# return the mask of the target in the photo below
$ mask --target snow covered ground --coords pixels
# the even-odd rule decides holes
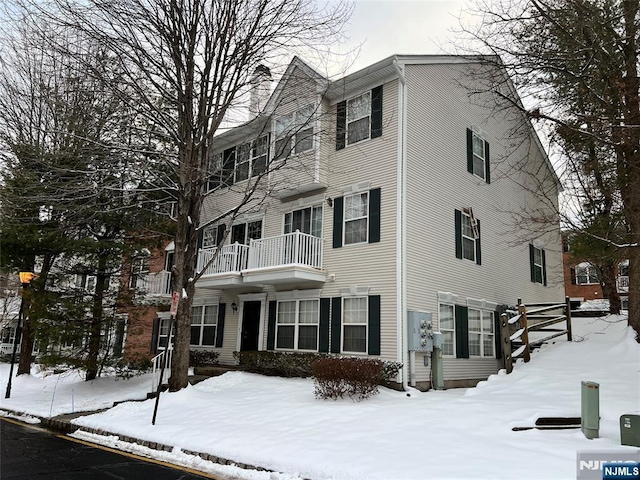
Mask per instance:
[[[629,449],[620,445],[619,418],[623,413],[640,412],[640,348],[624,317],[573,318],[574,343],[561,340],[534,353],[530,364],[518,364],[511,375],[496,374],[475,388],[425,392],[403,392],[381,389],[380,394],[363,402],[315,400],[311,379],[284,379],[231,371],[178,392],[162,394],[155,427],[151,425],[154,401],[126,402],[104,412],[75,419],[76,424],[179,447],[172,452],[158,452],[110,438],[84,434],[84,438],[206,471],[244,479],[286,480],[300,477],[314,479],[494,479],[515,476],[520,479],[571,479],[576,477],[576,454],[578,450]],[[103,408],[118,400],[144,398],[150,382],[148,375],[124,381],[106,377],[86,384],[74,373],[44,376],[36,372],[30,377],[14,379],[11,399],[0,399],[0,407],[47,417],[65,412]],[[594,381],[600,383],[600,439],[587,440],[579,430],[537,431],[512,431],[513,426],[531,426],[540,416],[580,416],[580,380]],[[184,453],[180,449],[204,452],[239,462],[265,467],[281,474],[243,470],[229,466],[218,466]],[[0,388],[6,385],[9,365],[0,365]]]

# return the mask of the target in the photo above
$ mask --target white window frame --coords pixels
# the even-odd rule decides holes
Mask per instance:
[[[341,327],[341,352],[345,354],[362,355],[366,355],[368,352],[369,324],[368,326],[369,313],[368,296],[349,296],[347,297],[342,297],[342,305],[341,312],[342,310]],[[344,346],[346,334],[345,336],[346,327],[365,327],[364,331],[365,351],[360,351],[346,350]],[[354,300],[364,300],[364,321],[356,322],[346,322],[347,314],[346,303]]]
[[[277,301],[276,316],[275,350],[286,351],[317,352],[319,349],[319,328],[320,306],[320,302],[319,298],[303,298],[299,299],[285,299]],[[316,342],[315,349],[305,349],[299,347],[300,329],[301,325],[303,327],[312,326],[316,326]],[[317,314],[315,323],[300,322],[300,306],[301,302],[314,302],[316,305],[316,310]],[[293,344],[293,348],[278,347],[278,330],[282,327],[293,327],[294,333]],[[280,315],[280,306],[285,303],[295,303],[294,316],[294,323],[283,323],[279,322]]]
[[[476,308],[468,307],[467,311],[468,317],[470,320],[472,310],[479,313],[479,326],[480,330],[472,330],[471,326],[471,322],[469,319],[468,328],[469,356],[476,358],[496,358],[495,347],[495,335],[494,312],[489,310],[484,310]],[[479,345],[480,355],[471,353],[471,334],[479,335],[480,342]],[[491,335],[490,352],[485,352],[485,338]],[[490,332],[485,330],[485,321],[486,317],[489,317]]]
[[[468,260],[475,262],[476,258],[477,243],[478,239],[475,232],[473,228],[473,220],[472,216],[464,211],[462,211],[461,220],[461,236],[462,258]],[[466,252],[465,247],[465,240],[473,243],[472,254],[472,259],[465,255]],[[468,222],[468,227],[471,231],[471,236],[465,233],[465,222]]]
[[[205,304],[203,305],[193,305],[191,310],[190,341],[190,346],[199,347],[215,347],[216,338],[218,333],[218,324],[219,304]],[[214,328],[213,338],[211,344],[203,344],[204,331],[205,327]],[[199,336],[198,343],[191,343],[191,330],[195,327],[199,327]],[[215,314],[213,317],[214,323],[204,323],[209,309],[214,309]],[[201,309],[200,317],[198,320],[194,314],[195,309]]]
[[[167,317],[159,317],[157,346],[158,350],[166,350],[168,346],[171,350],[173,345],[169,346],[169,334],[171,319]],[[162,345],[164,339],[166,339],[166,344]],[[175,334],[175,332],[172,333]]]
[[[472,138],[471,142],[473,161],[473,174],[485,180],[486,178],[486,143],[483,137],[478,133],[472,130]],[[476,159],[481,163],[481,168],[480,173],[476,173]],[[476,151],[476,146],[478,143],[482,145],[482,150],[481,154]]]
[[[311,205],[306,207],[296,208],[284,214],[283,234],[296,232],[293,229],[293,217],[295,213],[299,211],[303,212],[309,209],[310,221],[310,232],[305,232],[301,230],[302,233],[306,233],[322,238],[323,232],[323,217],[324,213],[322,204]],[[318,235],[314,235],[314,219],[319,219],[320,225],[320,230]]]
[[[345,145],[351,145],[371,138],[372,106],[372,101],[371,90],[363,93],[346,101],[345,136]],[[350,142],[349,137],[350,125],[365,118],[368,118],[368,127],[367,136]],[[367,97],[369,106],[367,114],[362,114],[358,116],[353,114],[353,108],[352,106],[355,102],[364,97]]]
[[[302,107],[293,112],[282,115],[274,120],[274,137],[275,135],[273,159],[280,159],[287,158],[292,154],[297,155],[315,150],[315,125],[314,114],[317,107],[312,104]],[[302,149],[298,148],[307,138],[311,138],[310,147]],[[287,143],[288,139],[288,148],[279,148],[283,143]]]
[[[442,352],[444,357],[456,357],[456,325],[455,304],[447,303],[440,302],[438,306],[438,326],[439,330],[443,335],[443,339]],[[451,307],[452,328],[447,328],[443,327],[442,320],[442,311],[443,307]],[[446,336],[443,334],[451,332],[451,337],[452,341],[451,348],[451,353],[445,353],[445,342]]]
[[[368,243],[369,239],[370,206],[370,191],[359,192],[344,196],[343,205],[344,210],[343,213],[343,246],[365,243]],[[366,219],[365,236],[364,240],[347,242],[347,223],[352,222],[361,221]],[[355,216],[352,218],[348,218],[348,208],[347,210],[348,199],[354,197],[361,197],[362,195],[366,195],[366,211],[365,215]]]
[[[537,247],[533,244],[533,255],[534,275],[535,283],[544,284],[545,278],[545,274],[543,262],[543,250],[541,247]],[[539,282],[536,273],[538,268],[540,272],[540,280]],[[536,262],[536,257],[540,258],[539,259],[539,263]]]
[[[584,262],[575,266],[575,279],[576,285],[599,285],[599,282],[597,274],[597,270],[594,266],[587,262]],[[586,278],[585,282],[580,281],[581,276]],[[584,273],[581,275],[582,271]]]

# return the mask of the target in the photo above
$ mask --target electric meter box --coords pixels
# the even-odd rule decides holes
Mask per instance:
[[[635,414],[623,414],[620,418],[620,428],[621,444],[631,446],[640,447],[640,412]]]
[[[433,340],[432,315],[430,312],[414,311],[408,311],[408,351],[429,352],[433,351]]]

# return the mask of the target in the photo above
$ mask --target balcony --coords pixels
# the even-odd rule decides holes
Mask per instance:
[[[237,243],[220,247],[219,252],[217,248],[201,249],[198,254],[197,271],[202,271],[203,275],[198,281],[198,286],[203,287],[215,287],[220,288],[238,286],[243,284],[241,272],[245,267],[246,269],[249,246]]]
[[[629,277],[627,276],[618,276],[616,279],[617,292],[620,293],[628,293],[629,291]]]
[[[278,236],[250,241],[248,262],[246,269],[242,271],[244,284],[265,283],[269,284],[311,282],[326,282],[326,274],[322,269],[323,242],[321,238],[298,231]]]
[[[235,244],[222,247],[216,258],[216,249],[201,249],[198,256],[198,270],[204,272],[198,282],[198,286],[220,288],[247,285],[294,283],[299,286],[306,283],[315,284],[326,281],[326,274],[322,269],[323,244],[321,238],[296,231],[297,232],[262,239],[250,240],[250,245]]]
[[[134,288],[136,288],[138,294],[144,295],[165,296],[171,296],[171,272],[167,271],[161,271],[159,272],[150,272],[136,277],[134,284]]]

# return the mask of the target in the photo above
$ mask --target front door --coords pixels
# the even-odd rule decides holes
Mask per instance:
[[[259,340],[260,315],[261,311],[261,301],[244,301],[243,311],[241,337],[241,351],[253,351],[258,350]]]

